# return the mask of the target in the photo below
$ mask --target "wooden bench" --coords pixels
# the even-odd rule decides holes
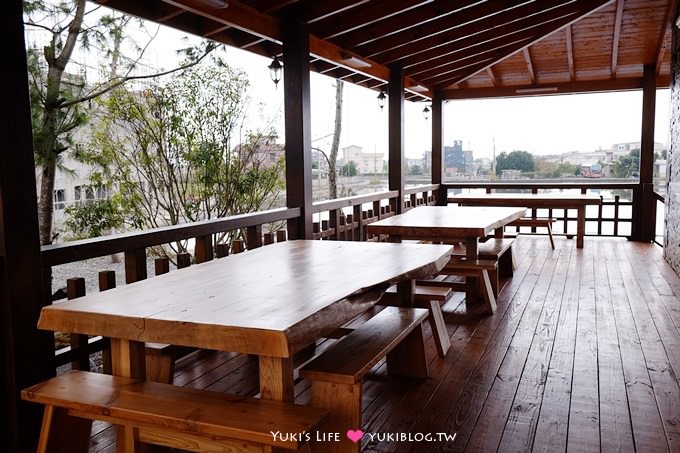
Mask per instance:
[[[422,280],[416,282],[414,294],[414,305],[421,308],[425,308],[429,310],[429,321],[432,330],[436,348],[439,356],[444,358],[450,347],[450,341],[441,309],[440,303],[447,301],[453,293],[452,283],[442,284],[437,281]],[[397,296],[397,287],[395,285],[388,288],[380,304],[399,306],[400,302]]]
[[[46,405],[38,452],[62,451],[87,452],[89,446],[62,445],[75,439],[62,430],[65,419],[85,421],[89,429],[89,420],[100,420],[118,425],[142,442],[191,451],[270,451],[272,447],[297,451],[305,445],[306,438],[276,437],[271,432],[292,433],[314,432],[327,415],[327,410],[277,401],[265,400],[181,387],[165,384],[81,371],[72,371],[21,391],[22,399]],[[134,446],[118,446],[117,451],[134,451]],[[89,432],[85,440],[89,443]]]
[[[497,279],[494,279],[495,283],[491,279],[490,275],[496,275],[497,269],[497,261],[494,259],[484,259],[470,260],[462,256],[454,255],[446,265],[440,272],[440,274],[447,275],[454,275],[466,277],[473,277],[479,279],[481,293],[488,313],[493,314],[496,309],[496,301],[495,296],[497,293]]]
[[[552,249],[554,250],[555,248],[554,240],[552,232],[552,224],[556,220],[553,218],[534,218],[525,217],[515,220],[508,224],[508,226],[523,227],[545,227],[547,230]]]
[[[424,378],[428,376],[427,361],[425,355],[421,324],[428,317],[428,311],[420,308],[402,308],[388,306],[362,325],[330,347],[300,369],[299,376],[311,380],[311,405],[329,410],[329,416],[320,428],[322,432],[341,433],[341,442],[329,442],[319,446],[319,450],[324,452],[347,451],[359,452],[360,444],[349,441],[345,435],[348,429],[361,429],[361,406],[362,396],[361,385],[364,377],[382,358],[387,357],[387,373]],[[313,449],[318,447],[312,444]]]

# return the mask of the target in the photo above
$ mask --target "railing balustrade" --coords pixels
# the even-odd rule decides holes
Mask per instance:
[[[197,263],[286,240],[285,227],[280,229],[271,227],[301,216],[301,208],[282,208],[272,210],[180,225],[46,246],[42,247],[42,259],[45,275],[51,275],[52,266],[121,253],[125,254],[125,280],[129,283],[147,278],[147,249],[193,239],[195,244],[193,257],[184,252],[177,255],[177,268],[183,268],[193,261]],[[581,192],[609,190],[613,196],[603,199],[602,204],[586,214],[586,235],[628,236],[632,220],[632,197],[636,194],[638,185],[634,183],[498,183],[465,181],[467,182],[408,187],[404,190],[403,211],[425,205],[435,205],[442,195],[453,191],[474,190],[494,191],[498,190],[539,192],[555,190],[577,190]],[[368,236],[365,229],[369,223],[395,215],[398,211],[399,191],[385,191],[313,203],[313,238],[324,240],[378,241],[386,238]],[[78,350],[79,345],[85,348],[88,355],[106,348],[107,340],[98,338],[85,340],[80,338],[73,341],[71,346],[57,352],[56,366],[60,366],[76,360],[82,368],[84,354]],[[563,234],[569,234],[576,221],[575,213],[553,211],[569,210],[545,210],[562,225]],[[162,258],[155,261],[155,275],[169,272],[168,258]],[[105,276],[107,283],[100,285],[100,291],[115,286],[115,279],[109,271]],[[229,244],[218,240],[226,235],[232,239]],[[626,191],[632,196],[626,197],[613,191]]]

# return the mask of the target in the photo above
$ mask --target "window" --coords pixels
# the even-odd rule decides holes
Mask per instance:
[[[77,202],[81,200],[81,190],[82,192],[81,186],[75,186],[74,191],[74,200]]]
[[[57,189],[55,190],[54,191],[54,209],[57,210],[61,210],[65,208],[65,203],[66,199],[65,194],[65,190],[63,189]]]

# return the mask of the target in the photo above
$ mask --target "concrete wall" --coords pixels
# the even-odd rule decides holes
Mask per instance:
[[[665,204],[665,241],[664,254],[666,259],[676,272],[680,274],[680,45],[680,34],[674,26],[672,65],[671,70],[671,86],[670,145],[667,162],[667,182]]]

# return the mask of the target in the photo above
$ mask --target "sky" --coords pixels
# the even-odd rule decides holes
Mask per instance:
[[[490,157],[503,151],[524,150],[536,155],[557,154],[573,151],[590,151],[610,148],[615,143],[640,141],[642,91],[628,92],[479,100],[448,100],[444,106],[444,146],[451,146],[454,140],[462,140],[464,149],[473,151],[475,158]],[[387,159],[388,139],[387,107],[381,112],[377,102],[377,92],[345,82],[344,88],[343,119],[340,146],[358,145],[368,151],[381,152]],[[268,67],[271,59],[228,46],[226,53],[228,63],[246,72],[251,83],[247,125],[254,130],[264,127],[272,121],[282,140],[284,135],[283,106],[285,88],[282,80],[277,88],[270,78]],[[325,151],[329,151],[334,124],[335,104],[335,79],[311,72],[312,145]],[[405,103],[405,153],[408,158],[418,158],[431,149],[431,122],[423,117],[422,110],[428,103]],[[147,64],[165,68],[172,67],[176,61],[176,49],[188,45],[180,39],[186,35],[162,25],[159,34],[146,56]],[[669,119],[669,90],[658,90],[657,95],[655,141],[666,144],[668,140]]]

